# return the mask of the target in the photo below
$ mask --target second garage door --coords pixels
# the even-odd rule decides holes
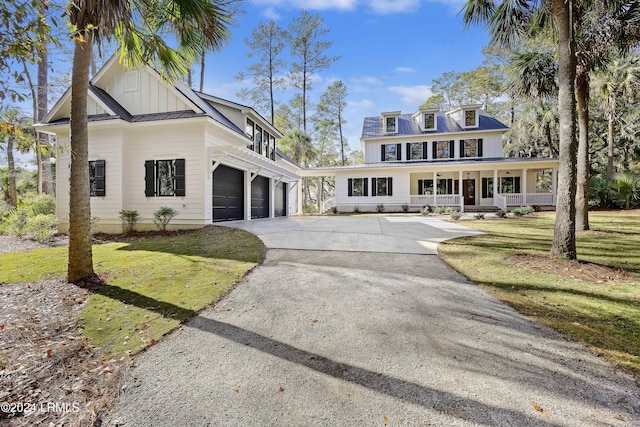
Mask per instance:
[[[244,219],[244,172],[240,170],[226,166],[220,164],[213,173],[213,221],[236,220],[240,220]]]
[[[269,217],[269,188],[270,180],[267,178],[259,175],[252,180],[251,187],[251,218],[264,218]]]

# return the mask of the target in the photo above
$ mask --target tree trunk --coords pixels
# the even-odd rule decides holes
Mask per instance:
[[[41,194],[55,195],[55,190],[51,159],[51,153],[48,135],[40,132],[36,132],[38,156],[39,156],[39,181],[38,192]],[[36,122],[42,122],[48,111],[48,51],[45,46],[39,55],[38,70],[38,76],[37,111]]]
[[[559,93],[558,98],[559,120],[559,157],[556,214],[553,240],[550,254],[552,258],[576,259],[575,222],[576,164],[575,114],[576,110],[574,87],[576,72],[575,44],[573,39],[571,13],[573,1],[553,0],[552,9],[558,33],[558,81]]]
[[[608,114],[608,123],[607,142],[608,146],[607,157],[607,179],[610,180],[613,178],[614,152],[614,144],[615,122],[615,111],[613,111]],[[611,108],[615,109],[615,100],[612,102],[613,106]]]
[[[576,80],[576,85],[577,111],[579,135],[577,158],[577,176],[576,201],[576,229],[585,231],[590,229],[589,222],[589,178],[590,174],[589,147],[589,74],[587,70],[580,68],[577,73]]]
[[[11,136],[9,136],[6,141],[7,145],[6,151],[7,149],[8,175],[8,188],[9,202],[13,207],[17,207],[17,195],[16,180],[15,165],[13,153],[13,140]]]
[[[71,115],[70,114],[71,139],[70,192],[69,231],[69,245],[68,278],[69,282],[77,282],[93,275],[90,199],[89,183],[87,105],[89,77],[89,69],[91,61],[93,39],[90,32],[85,32],[85,41],[74,40],[74,52],[72,70]]]
[[[203,50],[201,59],[200,82],[199,90],[200,92],[204,92],[204,82],[205,62],[205,58],[206,52],[207,51]]]

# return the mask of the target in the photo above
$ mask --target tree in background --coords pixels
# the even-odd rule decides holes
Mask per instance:
[[[286,65],[286,61],[281,57],[286,45],[287,33],[274,22],[274,20],[267,23],[263,23],[253,30],[251,39],[245,39],[245,43],[252,50],[248,53],[248,57],[258,56],[258,60],[249,66],[247,73],[240,73],[235,77],[242,82],[246,76],[251,76],[254,87],[250,89],[244,88],[237,94],[241,99],[251,99],[257,108],[270,111],[270,123],[274,125],[275,105],[274,90],[286,88],[286,79],[279,73]]]
[[[14,158],[14,149],[25,153],[30,148],[33,142],[31,133],[29,129],[31,125],[21,114],[17,109],[13,108],[0,110],[0,142],[5,144],[5,149],[7,157],[7,201],[12,207],[17,207],[18,199],[16,180],[16,170]]]
[[[317,151],[312,141],[311,137],[302,130],[298,128],[293,128],[292,130],[288,131],[280,141],[281,147],[284,153],[288,155],[295,163],[304,167],[308,167],[317,157]],[[309,180],[305,178],[303,180],[303,205],[308,205],[309,201]]]
[[[100,46],[102,41],[114,37],[120,44],[121,57],[128,66],[146,64],[151,60],[160,67],[161,73],[165,78],[172,79],[186,75],[190,65],[195,58],[200,58],[204,49],[216,49],[221,47],[228,37],[227,26],[230,20],[229,15],[221,4],[204,0],[174,0],[134,2],[129,0],[107,1],[78,1],[69,4],[67,11],[73,32],[74,53],[72,68],[71,107],[71,141],[70,196],[68,281],[75,282],[86,279],[94,274],[92,257],[89,185],[87,106],[89,73],[94,43]],[[177,36],[177,49],[171,48],[159,34]]]
[[[322,123],[322,126],[325,138],[332,138],[335,142],[336,138],[339,142],[341,157],[341,165],[345,165],[346,158],[345,155],[345,147],[346,141],[343,135],[343,126],[348,123],[344,118],[344,111],[347,105],[347,90],[346,86],[342,81],[338,80],[332,84],[320,98],[320,102],[317,107],[315,118],[316,123]]]
[[[323,20],[316,14],[312,15],[304,9],[299,17],[295,18],[289,26],[289,31],[291,55],[293,59],[292,66],[289,76],[292,86],[301,90],[303,131],[307,133],[307,113],[308,109],[307,98],[307,92],[312,89],[311,75],[326,69],[334,62],[338,60],[341,56],[327,56],[326,52],[332,47],[333,42],[321,38],[330,31],[323,27]]]

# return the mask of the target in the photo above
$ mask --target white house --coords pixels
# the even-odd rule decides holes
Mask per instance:
[[[197,228],[216,221],[281,216],[297,211],[298,167],[276,148],[281,134],[252,108],[194,91],[183,84],[168,84],[150,67],[133,70],[124,69],[115,56],[90,81],[88,106],[89,151],[91,183],[91,209],[98,231],[122,232],[122,224],[118,214],[122,210],[137,210],[141,218],[136,229],[154,229],[153,212],[165,205],[179,211],[170,226],[182,228]],[[69,145],[70,90],[66,92],[39,126],[39,130],[56,135],[57,144],[56,184],[57,188],[57,214],[61,233],[68,231],[70,154]]]
[[[335,176],[335,206],[340,212],[375,211],[380,204],[387,211],[398,211],[408,207],[414,210],[427,206],[451,206],[463,211],[481,210],[490,207],[503,208],[525,205],[555,206],[557,159],[503,158],[502,136],[509,128],[482,110],[480,105],[467,105],[444,113],[438,109],[422,109],[413,114],[403,114],[399,111],[381,113],[379,117],[365,117],[361,140],[365,162],[359,165],[308,169],[299,172],[304,176]]]

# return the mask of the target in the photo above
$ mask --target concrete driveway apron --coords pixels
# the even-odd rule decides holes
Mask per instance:
[[[420,217],[384,216],[287,218],[231,223],[259,235],[269,248],[264,264],[246,276],[230,294],[138,357],[128,386],[117,403],[110,425],[143,426],[620,426],[640,425],[640,392],[634,378],[565,337],[516,313],[446,266],[434,253],[438,242],[450,237],[475,233],[456,224]]]

